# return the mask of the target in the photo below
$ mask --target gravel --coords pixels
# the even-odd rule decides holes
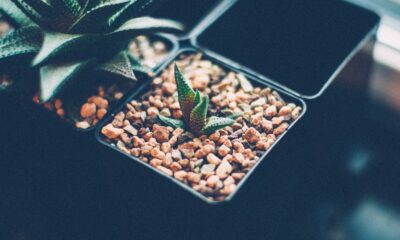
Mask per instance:
[[[213,201],[222,201],[235,191],[236,187],[253,166],[259,161],[259,157],[272,146],[278,137],[287,130],[290,125],[300,114],[302,109],[294,104],[285,102],[279,94],[270,88],[262,88],[252,85],[244,75],[229,71],[210,61],[203,58],[201,54],[182,55],[178,58],[177,63],[184,75],[191,83],[193,88],[199,90],[203,94],[208,94],[211,99],[208,114],[223,116],[228,113],[243,112],[242,116],[237,119],[235,124],[224,128],[208,136],[196,136],[182,129],[174,129],[163,125],[156,117],[157,113],[170,113],[172,117],[179,119],[183,116],[177,101],[176,88],[172,64],[153,80],[151,90],[143,95],[140,100],[133,100],[127,104],[124,110],[116,115],[113,121],[104,126],[101,131],[105,140],[122,151],[150,164],[164,174],[173,177],[194,189]],[[132,134],[132,128],[136,129]],[[143,114],[147,115],[144,119]]]

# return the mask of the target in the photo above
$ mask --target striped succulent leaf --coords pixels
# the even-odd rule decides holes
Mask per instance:
[[[159,114],[158,117],[160,120],[162,122],[168,126],[170,126],[174,128],[182,128],[183,130],[184,126],[184,122],[180,120],[175,119],[166,117]]]
[[[184,78],[182,73],[176,64],[175,63],[174,68],[175,78],[177,86],[178,94],[178,101],[180,105],[181,111],[182,111],[184,120],[188,123],[190,120],[190,115],[192,110],[195,106],[195,101],[196,93],[192,88],[185,78]]]
[[[196,134],[200,134],[201,130],[205,126],[207,118],[207,109],[208,111],[209,100],[208,96],[204,96],[201,101],[201,102],[196,105],[192,111],[190,115],[189,127],[192,132]]]
[[[212,134],[214,132],[218,130],[231,125],[236,121],[230,118],[220,117],[212,117],[210,118],[209,118],[207,123],[201,130],[202,133],[206,135]]]

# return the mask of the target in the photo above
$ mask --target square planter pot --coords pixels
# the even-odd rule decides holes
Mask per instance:
[[[201,64],[209,65],[209,69],[205,67],[200,70],[208,70],[221,68],[223,73],[213,80],[205,87],[204,83],[199,83],[201,78],[192,80],[192,84],[195,89],[203,90],[203,95],[215,88],[230,87],[236,86],[234,91],[225,94],[229,95],[232,93],[240,95],[243,89],[250,88],[242,78],[248,79],[253,87],[260,88],[261,92],[256,93],[248,89],[243,92],[243,96],[252,98],[238,103],[241,107],[226,103],[215,91],[211,93],[211,106],[208,115],[221,115],[224,110],[229,109],[233,111],[238,108],[245,113],[237,122],[235,129],[228,127],[211,135],[200,144],[203,146],[191,148],[191,144],[199,139],[206,138],[193,136],[188,132],[181,132],[176,135],[177,142],[173,140],[175,132],[170,129],[169,139],[161,140],[156,131],[151,132],[158,142],[165,140],[165,144],[157,143],[148,153],[144,153],[147,143],[151,142],[141,130],[149,127],[164,124],[155,117],[150,115],[150,109],[155,109],[156,103],[152,104],[145,109],[132,111],[127,110],[143,100],[148,101],[153,97],[159,96],[159,91],[163,91],[164,101],[171,99],[173,92],[163,88],[169,86],[174,89],[175,85],[168,80],[171,73],[171,64],[165,65],[165,67],[154,80],[144,85],[120,108],[113,115],[108,117],[95,133],[100,142],[122,153],[139,163],[161,174],[169,180],[176,183],[208,203],[215,203],[230,200],[250,175],[265,158],[268,153],[295,123],[302,117],[306,110],[305,102],[289,93],[272,88],[268,94],[262,92],[271,86],[259,79],[246,75],[226,62],[217,60],[208,56],[201,49],[182,49],[175,59],[179,65],[190,59],[194,59],[202,55]],[[113,139],[106,137],[104,129],[109,128],[112,124],[114,129],[125,129],[124,133]],[[138,114],[148,114],[141,120],[135,120],[135,116],[129,117],[134,111]],[[175,118],[175,110],[164,106],[157,109],[162,113],[167,108]],[[116,126],[113,121],[123,115],[125,116],[120,120],[125,126]],[[191,70],[183,70],[185,75],[193,75],[199,68]],[[190,60],[189,67],[193,64],[199,64],[200,60]],[[253,129],[257,139],[253,139],[250,134]],[[230,84],[229,76],[235,76]],[[164,146],[172,149],[165,151]],[[206,150],[213,144],[212,150]],[[226,166],[228,173],[223,173]],[[136,143],[137,139],[143,143]],[[184,149],[187,145],[188,149]]]

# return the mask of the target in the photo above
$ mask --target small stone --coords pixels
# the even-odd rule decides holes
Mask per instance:
[[[139,157],[140,155],[140,148],[132,148],[130,151],[131,155],[135,157]]]
[[[194,155],[194,147],[195,147],[193,142],[190,142],[182,144],[179,146],[179,149],[183,155],[184,156],[187,158],[192,158]]]
[[[177,88],[176,84],[175,84],[168,82],[164,82],[162,86],[162,90],[164,94],[168,96],[168,95],[172,95],[176,92]]]
[[[125,116],[126,115],[122,112],[119,112],[114,118],[112,122],[112,125],[115,127],[122,127],[123,125],[124,120]]]
[[[176,172],[182,169],[182,167],[178,162],[174,162],[169,166],[172,171],[175,172]]]
[[[265,97],[261,97],[263,98],[258,98],[258,99],[252,102],[250,106],[252,107],[256,107],[261,106],[265,104],[266,104],[267,100]]]
[[[75,124],[77,128],[84,129],[86,129],[90,127],[90,124],[86,121],[81,121],[79,122],[78,122]]]
[[[180,151],[176,149],[172,150],[172,158],[177,161],[182,160],[182,155]]]
[[[157,148],[153,148],[151,151],[151,155],[153,158],[164,159],[165,157],[165,153],[164,153]]]
[[[102,119],[107,113],[107,110],[103,108],[101,108],[97,111],[96,115],[98,119]]]
[[[232,156],[234,161],[238,163],[242,163],[245,159],[242,153],[234,153]]]
[[[139,147],[143,146],[144,142],[143,140],[136,136],[133,136],[133,143],[134,147]]]
[[[236,140],[233,144],[233,146],[236,151],[236,152],[241,153],[245,150],[245,148],[241,142],[237,141]]]
[[[168,108],[164,108],[160,111],[160,115],[167,117],[170,117],[171,115],[171,113],[169,109]]]
[[[279,116],[284,116],[290,114],[292,111],[291,107],[287,106],[283,106],[279,111]]]
[[[183,170],[179,171],[178,171],[174,173],[174,176],[177,180],[182,181],[183,181],[187,178],[188,174],[186,171],[181,171]]]
[[[87,118],[93,116],[96,112],[96,105],[93,103],[86,103],[82,105],[80,112],[81,117],[83,118]]]
[[[251,127],[252,128],[247,129],[244,135],[244,138],[250,143],[254,143],[258,142],[260,138],[260,134],[255,128]]]
[[[154,167],[156,167],[161,166],[162,162],[163,161],[159,159],[155,159],[155,158],[151,160],[150,161],[150,165]]]
[[[238,73],[240,74],[236,74],[237,79],[238,79],[242,89],[243,89],[244,92],[252,92],[253,90],[253,86],[249,80],[242,74]]]
[[[283,123],[277,127],[273,132],[273,134],[277,136],[281,134],[286,131],[289,126],[289,124],[287,123]]]
[[[156,107],[151,107],[147,109],[147,114],[149,117],[154,118],[158,115],[159,111]]]
[[[207,180],[207,186],[211,187],[212,188],[216,187],[218,182],[220,181],[219,177],[215,175],[210,176]]]
[[[171,144],[167,142],[165,142],[161,144],[161,150],[165,153],[170,153],[171,151]]]
[[[232,177],[236,180],[238,181],[242,179],[245,175],[245,173],[232,173]]]
[[[221,145],[223,146],[219,147],[218,151],[218,155],[222,157],[224,157],[228,154],[230,153],[231,149],[225,145]]]
[[[153,131],[153,135],[156,140],[161,143],[166,142],[169,140],[169,136],[170,132],[169,132],[167,127],[161,126],[157,124],[154,124],[152,129]]]
[[[195,183],[199,183],[201,178],[201,175],[193,172],[189,172],[187,176],[187,178],[190,182]]]
[[[202,166],[200,172],[203,174],[209,174],[213,173],[216,167],[216,165],[212,164],[206,164]]]
[[[218,167],[216,171],[216,175],[221,179],[225,179],[231,173],[233,169],[231,164],[226,160],[223,160]]]
[[[265,114],[269,117],[274,117],[277,113],[277,109],[275,105],[273,105],[269,106],[265,111]]]
[[[123,129],[127,132],[134,136],[136,136],[138,134],[138,130],[131,125],[126,125]]]
[[[124,130],[119,128],[115,128],[112,124],[107,124],[107,125],[103,127],[101,131],[103,135],[110,139],[114,139],[120,136],[124,131]]]
[[[157,169],[161,171],[167,175],[169,176],[173,176],[173,172],[169,169],[165,167],[161,166],[157,166]]]
[[[235,179],[231,176],[227,177],[224,181],[224,185],[226,186],[227,185],[234,184],[235,183]]]
[[[221,159],[217,157],[217,156],[212,153],[211,153],[207,155],[207,161],[211,164],[218,165],[221,161]]]
[[[284,117],[280,116],[281,117],[273,117],[272,119],[272,123],[274,126],[278,126],[279,125],[284,121]]]
[[[101,97],[95,96],[94,96],[88,99],[89,104],[90,103],[93,103],[99,108],[107,109],[109,105],[108,100]]]

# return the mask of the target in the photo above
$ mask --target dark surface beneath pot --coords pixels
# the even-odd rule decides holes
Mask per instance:
[[[62,125],[46,119],[29,104],[22,105],[0,98],[0,134],[1,138],[0,167],[0,239],[206,239],[338,239],[343,236],[347,239],[389,239],[384,231],[372,233],[368,230],[379,225],[379,216],[386,216],[389,210],[392,229],[397,229],[400,197],[398,190],[400,144],[397,132],[389,131],[369,118],[365,92],[334,84],[321,98],[308,104],[308,112],[304,117],[268,156],[268,160],[262,163],[232,201],[226,204],[214,206],[207,205],[176,187],[176,191],[170,192],[169,182],[152,172],[134,168],[134,164],[119,154],[96,143],[94,137],[79,134]]]

